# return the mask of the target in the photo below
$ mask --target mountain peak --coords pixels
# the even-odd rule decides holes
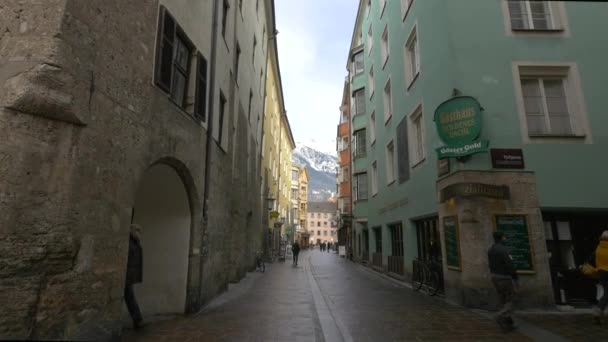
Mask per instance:
[[[338,157],[325,153],[304,145],[299,145],[293,152],[291,161],[295,164],[307,167],[310,176],[309,183],[309,188],[308,199],[314,201],[326,201],[334,195],[336,190],[336,176],[338,165]]]

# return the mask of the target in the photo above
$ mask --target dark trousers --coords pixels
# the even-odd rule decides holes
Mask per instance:
[[[298,260],[299,252],[297,253],[293,253],[293,262],[296,266],[298,264]]]
[[[126,285],[125,287],[124,294],[125,302],[132,319],[133,319],[134,323],[140,323],[143,319],[138,305],[136,299],[133,289],[132,285]]]
[[[600,285],[602,286],[603,290],[603,294],[601,298],[599,300],[598,304],[600,312],[598,312],[602,315],[608,305],[608,281],[600,281]]]
[[[513,301],[515,293],[514,288],[513,280],[510,278],[492,277],[492,281],[495,288],[497,292],[502,306],[500,311],[498,313],[497,318],[502,321],[511,321],[511,317],[513,308]]]

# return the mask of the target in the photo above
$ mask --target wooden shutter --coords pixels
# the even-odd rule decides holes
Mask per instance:
[[[197,56],[197,72],[196,87],[195,110],[195,114],[198,118],[204,122],[206,121],[206,107],[207,103],[206,99],[207,95],[207,62],[205,58],[199,53]]]
[[[397,127],[397,135],[398,175],[398,179],[400,184],[410,179],[410,169],[409,152],[408,137],[407,116],[401,120],[401,121]]]
[[[175,21],[169,13],[164,7],[161,7],[159,22],[158,43],[157,50],[156,73],[156,84],[166,91],[170,91],[171,87],[174,48],[174,44],[176,32],[176,28]]]
[[[526,5],[524,1],[514,0],[509,0],[508,3],[511,24],[512,30],[524,29],[528,28],[527,21],[527,16]]]

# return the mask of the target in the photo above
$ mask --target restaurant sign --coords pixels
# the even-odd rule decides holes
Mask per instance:
[[[461,157],[482,152],[487,152],[488,148],[489,142],[485,140],[478,140],[481,132],[482,122],[481,113],[482,109],[478,101],[472,97],[466,96],[459,96],[451,99],[440,104],[437,108],[434,115],[434,119],[439,137],[447,145],[436,149],[438,155],[438,159],[442,159],[452,157]]]

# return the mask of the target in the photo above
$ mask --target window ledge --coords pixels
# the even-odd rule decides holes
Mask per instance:
[[[372,194],[372,198],[375,198],[378,194],[378,192]]]
[[[364,154],[356,155],[354,157],[355,159],[364,158],[366,157],[366,153],[362,153]]]
[[[426,159],[424,156],[423,158],[416,162],[412,165],[412,169],[413,169],[424,163],[424,162]]]
[[[373,98],[375,91],[376,90],[372,90],[370,95],[369,98],[371,100]]]
[[[527,33],[530,32],[549,33],[562,33],[566,31],[562,28],[554,29],[518,29],[513,29],[512,27],[512,31],[515,32]]]
[[[413,2],[413,1],[414,0],[410,1],[407,8],[403,14],[402,22],[403,21],[405,21],[409,13],[411,8],[412,8]]]
[[[388,55],[387,55],[382,64],[382,70],[384,70],[386,66],[390,56]]]
[[[413,86],[416,81],[419,78],[420,72],[419,70],[414,76],[409,83],[407,87],[407,88],[408,93]]]
[[[358,199],[360,200],[356,200],[354,201],[355,205],[357,203],[363,202],[367,202],[369,200],[367,199]]]
[[[373,147],[375,145],[376,141],[376,140],[375,138],[372,142],[371,140],[370,147]]]
[[[388,117],[389,118],[386,118],[384,123],[386,127],[387,124],[388,125],[392,118],[392,113],[390,113]]]
[[[539,139],[543,138],[554,139],[582,139],[586,138],[586,134],[578,135],[574,134],[566,135],[543,134],[529,134],[528,136],[533,139]]]
[[[396,179],[393,179],[393,180],[388,183],[387,182],[387,187],[391,186],[392,185],[396,182]]]

